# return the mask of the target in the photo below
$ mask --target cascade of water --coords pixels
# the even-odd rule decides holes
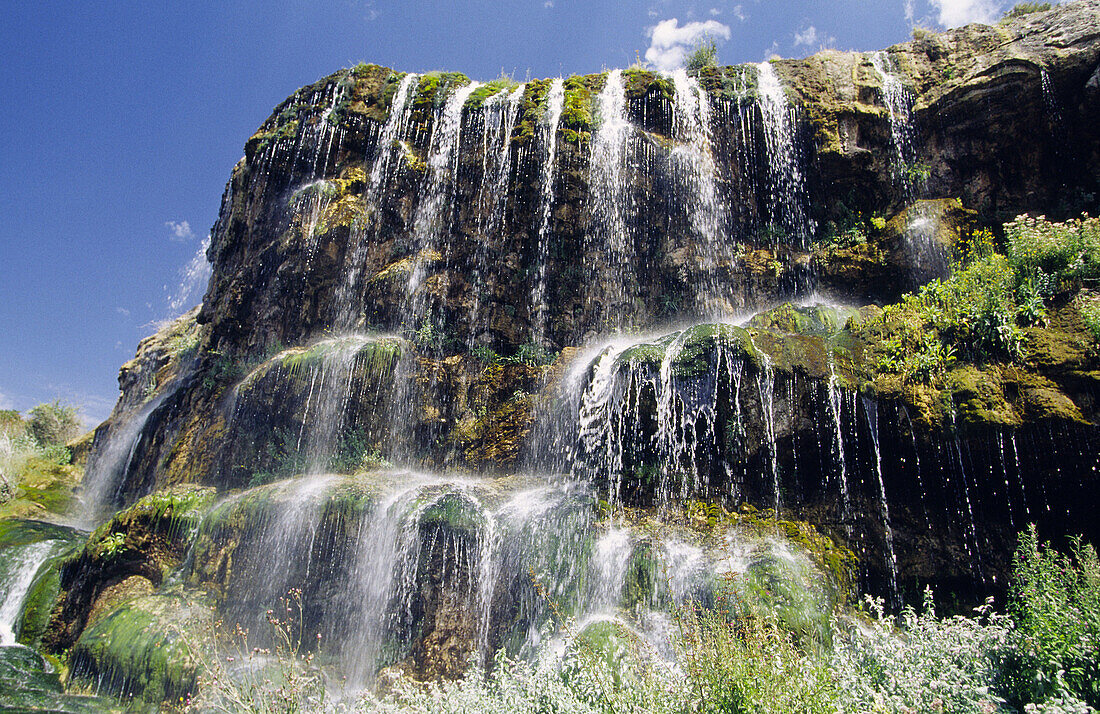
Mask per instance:
[[[962,443],[953,428],[952,432],[956,434],[952,440],[952,460],[956,468],[960,483],[962,500],[966,510],[967,528],[974,550],[970,551],[970,545],[964,543],[971,561],[975,566],[981,579],[985,579],[982,574],[981,551],[973,505],[971,500],[969,483],[966,466],[962,451]]]
[[[677,144],[669,154],[673,176],[678,185],[677,195],[684,207],[701,256],[706,278],[696,287],[698,307],[704,314],[719,315],[729,310],[728,296],[724,294],[717,270],[732,263],[734,254],[726,232],[726,209],[717,185],[717,166],[713,155],[711,131],[711,105],[708,95],[695,79],[688,76],[684,69],[673,72],[672,78],[676,90],[673,115],[673,131]]]
[[[349,597],[343,601],[346,610],[342,619],[348,624],[343,643],[345,663],[352,683],[368,683],[383,662],[383,646],[396,647],[388,656],[399,654],[411,643],[414,599],[418,592],[418,580],[422,554],[430,555],[439,547],[444,570],[439,588],[451,586],[458,596],[467,598],[460,611],[477,611],[476,623],[487,617],[489,596],[482,595],[480,579],[492,569],[493,537],[488,533],[490,516],[471,487],[463,482],[404,473],[405,483],[389,492],[364,516],[354,550],[355,561],[348,574]],[[422,518],[434,508],[453,515],[456,509],[467,508],[473,513],[474,543],[469,543],[456,533],[437,529],[423,533]],[[454,588],[456,578],[465,580]]]
[[[94,525],[107,509],[114,505],[123,488],[133,460],[136,454],[147,422],[157,409],[188,381],[185,374],[176,378],[174,385],[166,387],[138,409],[113,424],[105,445],[93,450],[86,467],[83,482],[82,507],[83,512],[80,521],[86,525]]]
[[[613,70],[608,74],[605,85],[598,96],[598,128],[593,134],[590,144],[589,187],[590,220],[588,240],[592,250],[586,251],[586,259],[597,261],[587,268],[602,297],[604,310],[604,327],[613,328],[622,327],[628,322],[635,296],[631,280],[634,270],[634,246],[628,218],[634,214],[630,201],[627,167],[629,142],[634,130],[627,118],[625,91],[621,70]]]
[[[578,416],[579,428],[578,438],[579,452],[572,465],[573,475],[592,482],[602,475],[611,476],[608,497],[610,502],[616,504],[620,501],[621,452],[614,436],[616,411],[613,407],[613,398],[617,386],[618,358],[632,343],[624,339],[610,344],[599,357],[592,376],[582,395]]]
[[[274,607],[293,585],[291,574],[304,568],[308,580],[308,572],[314,565],[310,557],[320,524],[322,508],[336,477],[327,476],[287,481],[280,484],[252,539],[253,549],[234,574],[234,581],[226,606],[228,621],[241,623],[264,622],[263,613]]]
[[[631,554],[633,542],[630,532],[624,528],[612,527],[597,537],[591,562],[592,584],[586,599],[586,611],[600,613],[613,611],[619,604],[625,577]]]
[[[452,92],[435,122],[427,164],[427,174],[421,190],[413,231],[413,241],[420,253],[409,275],[407,294],[410,305],[405,314],[407,325],[412,326],[424,316],[424,298],[420,289],[433,254],[442,248],[441,241],[447,241],[451,225],[453,191],[456,183],[463,110],[466,100],[482,83],[472,82]]]
[[[360,287],[359,283],[368,249],[381,227],[381,211],[384,205],[387,190],[394,171],[395,159],[402,151],[397,142],[406,134],[413,109],[412,97],[420,75],[409,73],[402,80],[393,96],[390,112],[380,134],[366,187],[363,194],[367,213],[374,216],[367,226],[357,226],[349,238],[349,248],[342,273],[343,281],[337,289],[335,302],[339,311],[335,321],[337,328],[350,329],[357,323],[359,310],[357,297]]]
[[[1027,494],[1020,465],[1019,451],[1017,447],[1015,430],[1010,435],[1010,442],[1012,446],[1015,469],[1021,493],[1021,497],[1024,505],[1025,516],[1030,522],[1031,516],[1031,512],[1027,498]]]
[[[478,231],[480,239],[476,251],[471,280],[471,304],[467,335],[467,345],[472,347],[479,331],[478,321],[482,295],[485,290],[482,277],[488,265],[487,245],[504,229],[510,182],[509,178],[512,164],[512,136],[526,86],[521,84],[508,92],[501,92],[487,99],[483,105],[484,122],[482,154],[482,178],[478,196]]]
[[[1048,72],[1045,68],[1040,71],[1040,81],[1043,100],[1052,124],[1059,133],[1064,132],[1064,119],[1062,115],[1061,105],[1054,91],[1052,83]]]
[[[316,380],[319,386],[307,399],[301,432],[299,434],[298,451],[305,454],[305,469],[307,474],[316,474],[329,470],[340,451],[340,440],[344,435],[347,418],[347,407],[354,386],[357,361],[365,346],[374,343],[373,339],[360,336],[347,336],[329,341],[330,345],[324,349],[321,360],[310,368],[311,387]]]
[[[914,164],[916,156],[915,128],[912,122],[913,95],[898,78],[888,71],[889,56],[883,51],[878,51],[871,54],[871,62],[882,83],[883,100],[887,108],[894,150],[894,167],[895,181],[899,184],[906,199],[911,200],[920,191],[923,178],[916,173],[908,170]]]
[[[917,484],[919,491],[921,506],[927,528],[931,531],[932,526],[929,511],[927,506],[926,489],[923,480],[920,458],[920,451],[918,442],[916,429],[911,419],[907,408],[902,405],[901,413],[905,418],[910,434],[913,453],[915,472]]]
[[[834,457],[838,470],[837,477],[841,493],[842,503],[841,519],[847,521],[849,514],[849,492],[842,420],[842,409],[845,391],[839,385],[835,372],[831,352],[830,354],[829,364],[830,370],[830,376],[828,386],[830,411],[833,417],[835,438],[834,447]]]
[[[0,574],[0,631],[0,646],[13,645],[16,640],[15,628],[26,596],[38,571],[51,552],[54,542],[46,540],[23,546],[11,546],[20,550],[15,558],[5,554],[4,567]]]
[[[862,397],[864,414],[867,420],[874,456],[874,468],[879,488],[880,504],[880,510],[882,514],[885,539],[887,561],[890,569],[890,584],[892,596],[896,602],[898,595],[897,579],[898,574],[888,502],[885,491],[879,442],[877,402],[868,397]]]
[[[531,300],[533,319],[533,344],[544,345],[547,325],[546,307],[547,276],[549,257],[549,237],[554,194],[554,189],[558,127],[564,104],[564,82],[560,77],[552,81],[547,97],[547,103],[540,125],[540,139],[546,151],[540,174],[540,193],[538,221],[537,264],[537,277],[532,291]]]
[[[797,122],[795,110],[789,103],[781,83],[770,62],[764,62],[757,65],[758,100],[766,146],[770,185],[768,210],[773,234],[784,233],[788,244],[805,248],[813,232],[813,226],[807,214],[804,181],[797,148],[796,130]],[[779,241],[775,240],[773,247],[778,247]]]

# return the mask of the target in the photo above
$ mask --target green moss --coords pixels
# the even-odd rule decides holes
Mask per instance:
[[[38,646],[41,642],[60,592],[61,567],[73,553],[76,544],[70,543],[57,546],[52,556],[44,562],[29,589],[19,616],[17,630],[19,643],[33,647]]]
[[[571,143],[575,143],[588,140],[593,126],[593,109],[594,95],[590,85],[590,77],[574,76],[565,81],[563,106],[560,122],[563,138]]]
[[[629,559],[624,579],[622,594],[622,606],[630,611],[638,607],[652,608],[658,605],[658,600],[661,595],[668,595],[659,587],[662,585],[660,552],[649,539],[645,539],[636,544]]]
[[[95,714],[116,710],[116,705],[106,698],[65,694],[57,669],[39,654],[28,648],[16,647],[2,647],[0,651],[0,711],[11,712],[53,712],[59,714]]]
[[[176,701],[193,693],[197,685],[199,633],[213,617],[208,607],[175,595],[162,594],[142,597],[125,603],[85,630],[73,648],[72,659],[72,675],[74,679],[93,682],[103,690],[113,692],[123,697],[139,697],[149,702]]]
[[[509,77],[501,77],[494,80],[484,83],[472,92],[468,98],[465,105],[468,108],[479,108],[483,106],[486,100],[495,95],[504,92],[510,91],[520,84]]]
[[[675,96],[675,84],[669,77],[646,70],[636,69],[628,69],[623,71],[625,96],[629,99],[639,99],[651,93],[659,94],[668,100],[673,100]]]
[[[464,533],[473,536],[485,528],[485,517],[477,505],[468,498],[452,493],[447,493],[434,502],[424,510],[419,519],[419,525],[423,528],[440,528],[453,533]]]
[[[459,73],[430,72],[423,75],[420,79],[416,95],[413,104],[413,108],[421,113],[434,110],[442,106],[450,92],[457,88],[467,84],[471,81],[466,75]]]
[[[806,335],[830,336],[840,331],[851,317],[856,314],[855,310],[818,305],[799,307],[789,303],[784,303],[778,307],[755,316],[749,322],[750,327],[761,329]]]

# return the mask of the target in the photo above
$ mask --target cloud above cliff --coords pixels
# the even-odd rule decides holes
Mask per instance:
[[[170,235],[170,239],[177,242],[185,242],[191,240],[195,235],[188,221],[178,221],[165,221],[165,226],[169,228]]]
[[[706,38],[728,40],[731,35],[729,26],[715,20],[689,22],[680,27],[677,17],[659,22],[648,30],[651,43],[645,54],[646,61],[659,71],[669,71],[682,67],[695,45]]]
[[[8,396],[1,392],[0,393],[0,409],[9,410],[14,408],[13,402]]]
[[[996,0],[931,0],[932,4],[938,11],[938,23],[945,27],[952,28],[975,22],[991,23],[999,17],[1001,10],[1001,3]]]

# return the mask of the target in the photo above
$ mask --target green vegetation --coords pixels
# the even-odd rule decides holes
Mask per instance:
[[[1014,559],[1014,581],[1012,585],[1011,614],[1016,624],[1018,641],[1008,656],[1006,683],[1010,702],[1016,707],[1031,702],[1055,700],[1069,706],[1079,698],[1092,707],[1100,707],[1100,563],[1093,545],[1082,543],[1079,538],[1071,539],[1067,554],[1059,553],[1048,543],[1040,543],[1033,524],[1021,537]]]
[[[1021,17],[1032,13],[1049,11],[1052,7],[1051,3],[1047,2],[1023,2],[1017,4],[1004,15],[1002,19],[1009,19]]]
[[[718,57],[717,46],[714,40],[709,37],[705,37],[698,41],[689,55],[686,60],[686,68],[688,72],[697,72],[705,68],[714,67],[718,67]]]
[[[527,343],[518,347],[515,354],[510,356],[501,356],[488,346],[478,345],[472,348],[470,352],[471,356],[486,364],[521,364],[538,367],[552,364],[557,358],[557,353],[551,351],[540,345],[533,343]]]
[[[65,513],[73,501],[73,489],[79,477],[79,469],[71,464],[72,458],[70,450],[63,444],[79,433],[79,422],[76,407],[56,402],[36,406],[30,410],[26,421],[15,411],[0,411],[0,516],[34,517],[44,512]]]
[[[1026,349],[1026,337],[1023,327],[1045,323],[1047,302],[1056,295],[1070,293],[1100,278],[1100,219],[1086,218],[1059,223],[1023,216],[1005,225],[1005,252],[997,251],[993,234],[986,230],[975,231],[958,247],[960,256],[950,278],[933,281],[883,311],[882,321],[889,327],[885,353],[877,364],[881,371],[898,373],[917,382],[930,382],[945,372],[956,360],[964,358],[975,363],[992,360],[1020,360]],[[1087,325],[1096,324],[1092,299],[1083,300],[1082,314]]]
[[[674,611],[675,666],[668,666],[628,628],[608,621],[574,634],[571,622],[564,623],[572,641],[560,666],[543,659],[534,664],[518,663],[499,654],[492,674],[423,687],[404,680],[382,701],[370,696],[365,704],[368,711],[459,712],[465,711],[510,712],[526,709],[561,712],[941,712],[984,714],[1013,711],[1084,712],[1096,704],[1100,668],[1100,569],[1094,549],[1074,541],[1065,556],[1037,543],[1033,528],[1023,534],[1017,555],[1010,615],[996,614],[987,602],[970,617],[938,618],[927,590],[922,610],[906,607],[896,619],[885,612],[881,601],[867,599],[862,612],[832,621],[832,645],[817,649],[799,641],[775,615],[748,609],[737,587],[730,587],[708,607],[689,605]]]
[[[28,429],[40,446],[46,447],[63,445],[80,434],[82,426],[78,414],[78,408],[72,405],[64,404],[58,400],[51,403],[37,405],[28,412]]]

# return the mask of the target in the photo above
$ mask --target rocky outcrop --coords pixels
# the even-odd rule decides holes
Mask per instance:
[[[304,583],[302,619],[362,678],[390,665],[424,679],[453,676],[500,645],[518,652],[546,615],[546,600],[580,606],[595,596],[574,564],[593,561],[592,523],[608,511],[636,510],[667,521],[693,509],[724,527],[758,521],[813,539],[826,569],[849,570],[853,550],[862,584],[891,597],[913,595],[927,583],[961,596],[1002,589],[1016,531],[1031,520],[1049,532],[1096,532],[1100,352],[1081,308],[1093,298],[1091,276],[1062,282],[1038,297],[1032,319],[993,325],[1012,334],[1011,352],[952,344],[909,302],[881,307],[947,275],[978,237],[996,245],[1001,221],[1025,210],[1060,218],[1097,205],[1100,160],[1100,0],[1081,0],[997,24],[926,35],[876,54],[824,52],[810,58],[663,76],[637,69],[550,81],[472,83],[456,73],[406,74],[369,64],[342,71],[295,92],[250,138],[226,188],[209,252],[214,271],[202,307],[145,341],[120,376],[120,405],[97,433],[87,469],[99,501],[108,509],[138,503],[103,526],[65,567],[47,642],[57,650],[77,645],[88,673],[108,671],[115,656],[96,644],[110,621],[157,621],[166,571],[186,572],[186,589],[237,621],[247,621],[296,583]],[[633,544],[623,586],[609,585],[608,602],[638,609],[666,598],[652,578],[653,540]],[[553,501],[566,514],[540,532],[542,514],[508,478],[533,473],[592,489]],[[183,484],[219,491],[226,500],[166,535],[158,502]],[[376,555],[401,581],[387,591],[362,552]],[[153,661],[157,693],[184,691],[188,676],[163,678]],[[352,599],[385,626],[348,614]],[[460,472],[471,478],[425,476],[416,470]],[[932,350],[912,369],[913,344]]]

